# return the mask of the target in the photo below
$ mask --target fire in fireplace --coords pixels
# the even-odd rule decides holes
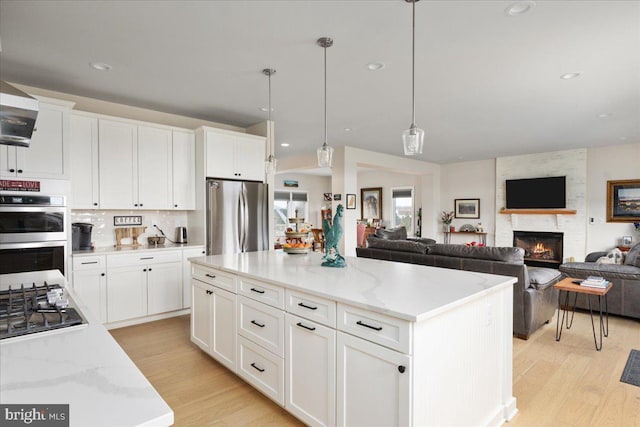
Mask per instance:
[[[513,238],[513,246],[524,248],[525,254],[524,256],[526,265],[536,266],[557,267],[562,263],[563,255],[563,233],[559,232],[542,232],[520,231],[514,231]]]

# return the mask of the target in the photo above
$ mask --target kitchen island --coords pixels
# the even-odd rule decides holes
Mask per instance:
[[[81,427],[124,427],[129,426],[162,427],[172,425],[174,419],[172,410],[97,319],[93,318],[81,301],[76,298],[74,307],[82,311],[86,324],[61,329],[4,339],[0,343],[0,404],[42,405],[69,404],[69,425]],[[19,278],[26,273],[0,275],[0,288],[26,282]],[[48,276],[42,279],[50,283],[64,283],[64,277],[57,271],[48,271]],[[67,289],[66,294],[74,299],[72,289]]]
[[[279,250],[192,258],[192,314],[191,339],[207,353],[309,425],[453,425],[497,426],[512,418],[517,411],[512,391],[512,287],[516,278],[417,265],[348,257],[346,269],[321,267],[321,254],[289,255]]]

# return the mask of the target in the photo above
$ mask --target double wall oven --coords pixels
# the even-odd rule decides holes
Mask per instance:
[[[48,270],[60,270],[64,275],[66,242],[67,235],[66,200],[64,196],[10,194],[2,193],[0,197],[0,274]]]

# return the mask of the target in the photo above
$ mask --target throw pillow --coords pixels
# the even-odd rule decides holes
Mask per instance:
[[[633,266],[640,267],[640,243],[638,243],[630,249],[626,256],[626,258],[624,264],[627,265],[631,265]]]
[[[602,264],[623,264],[624,256],[622,252],[618,248],[614,248],[608,252],[605,256],[600,257],[595,263]]]
[[[407,235],[406,228],[403,226],[387,229],[377,229],[375,232],[375,236],[379,238],[391,240],[407,240]]]

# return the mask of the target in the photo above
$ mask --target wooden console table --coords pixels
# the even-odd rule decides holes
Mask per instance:
[[[485,232],[475,232],[455,231],[448,231],[444,232],[444,243],[449,245],[450,241],[450,235],[453,234],[460,234],[475,235],[479,236],[479,240],[481,244],[486,245],[486,237],[487,233]]]

